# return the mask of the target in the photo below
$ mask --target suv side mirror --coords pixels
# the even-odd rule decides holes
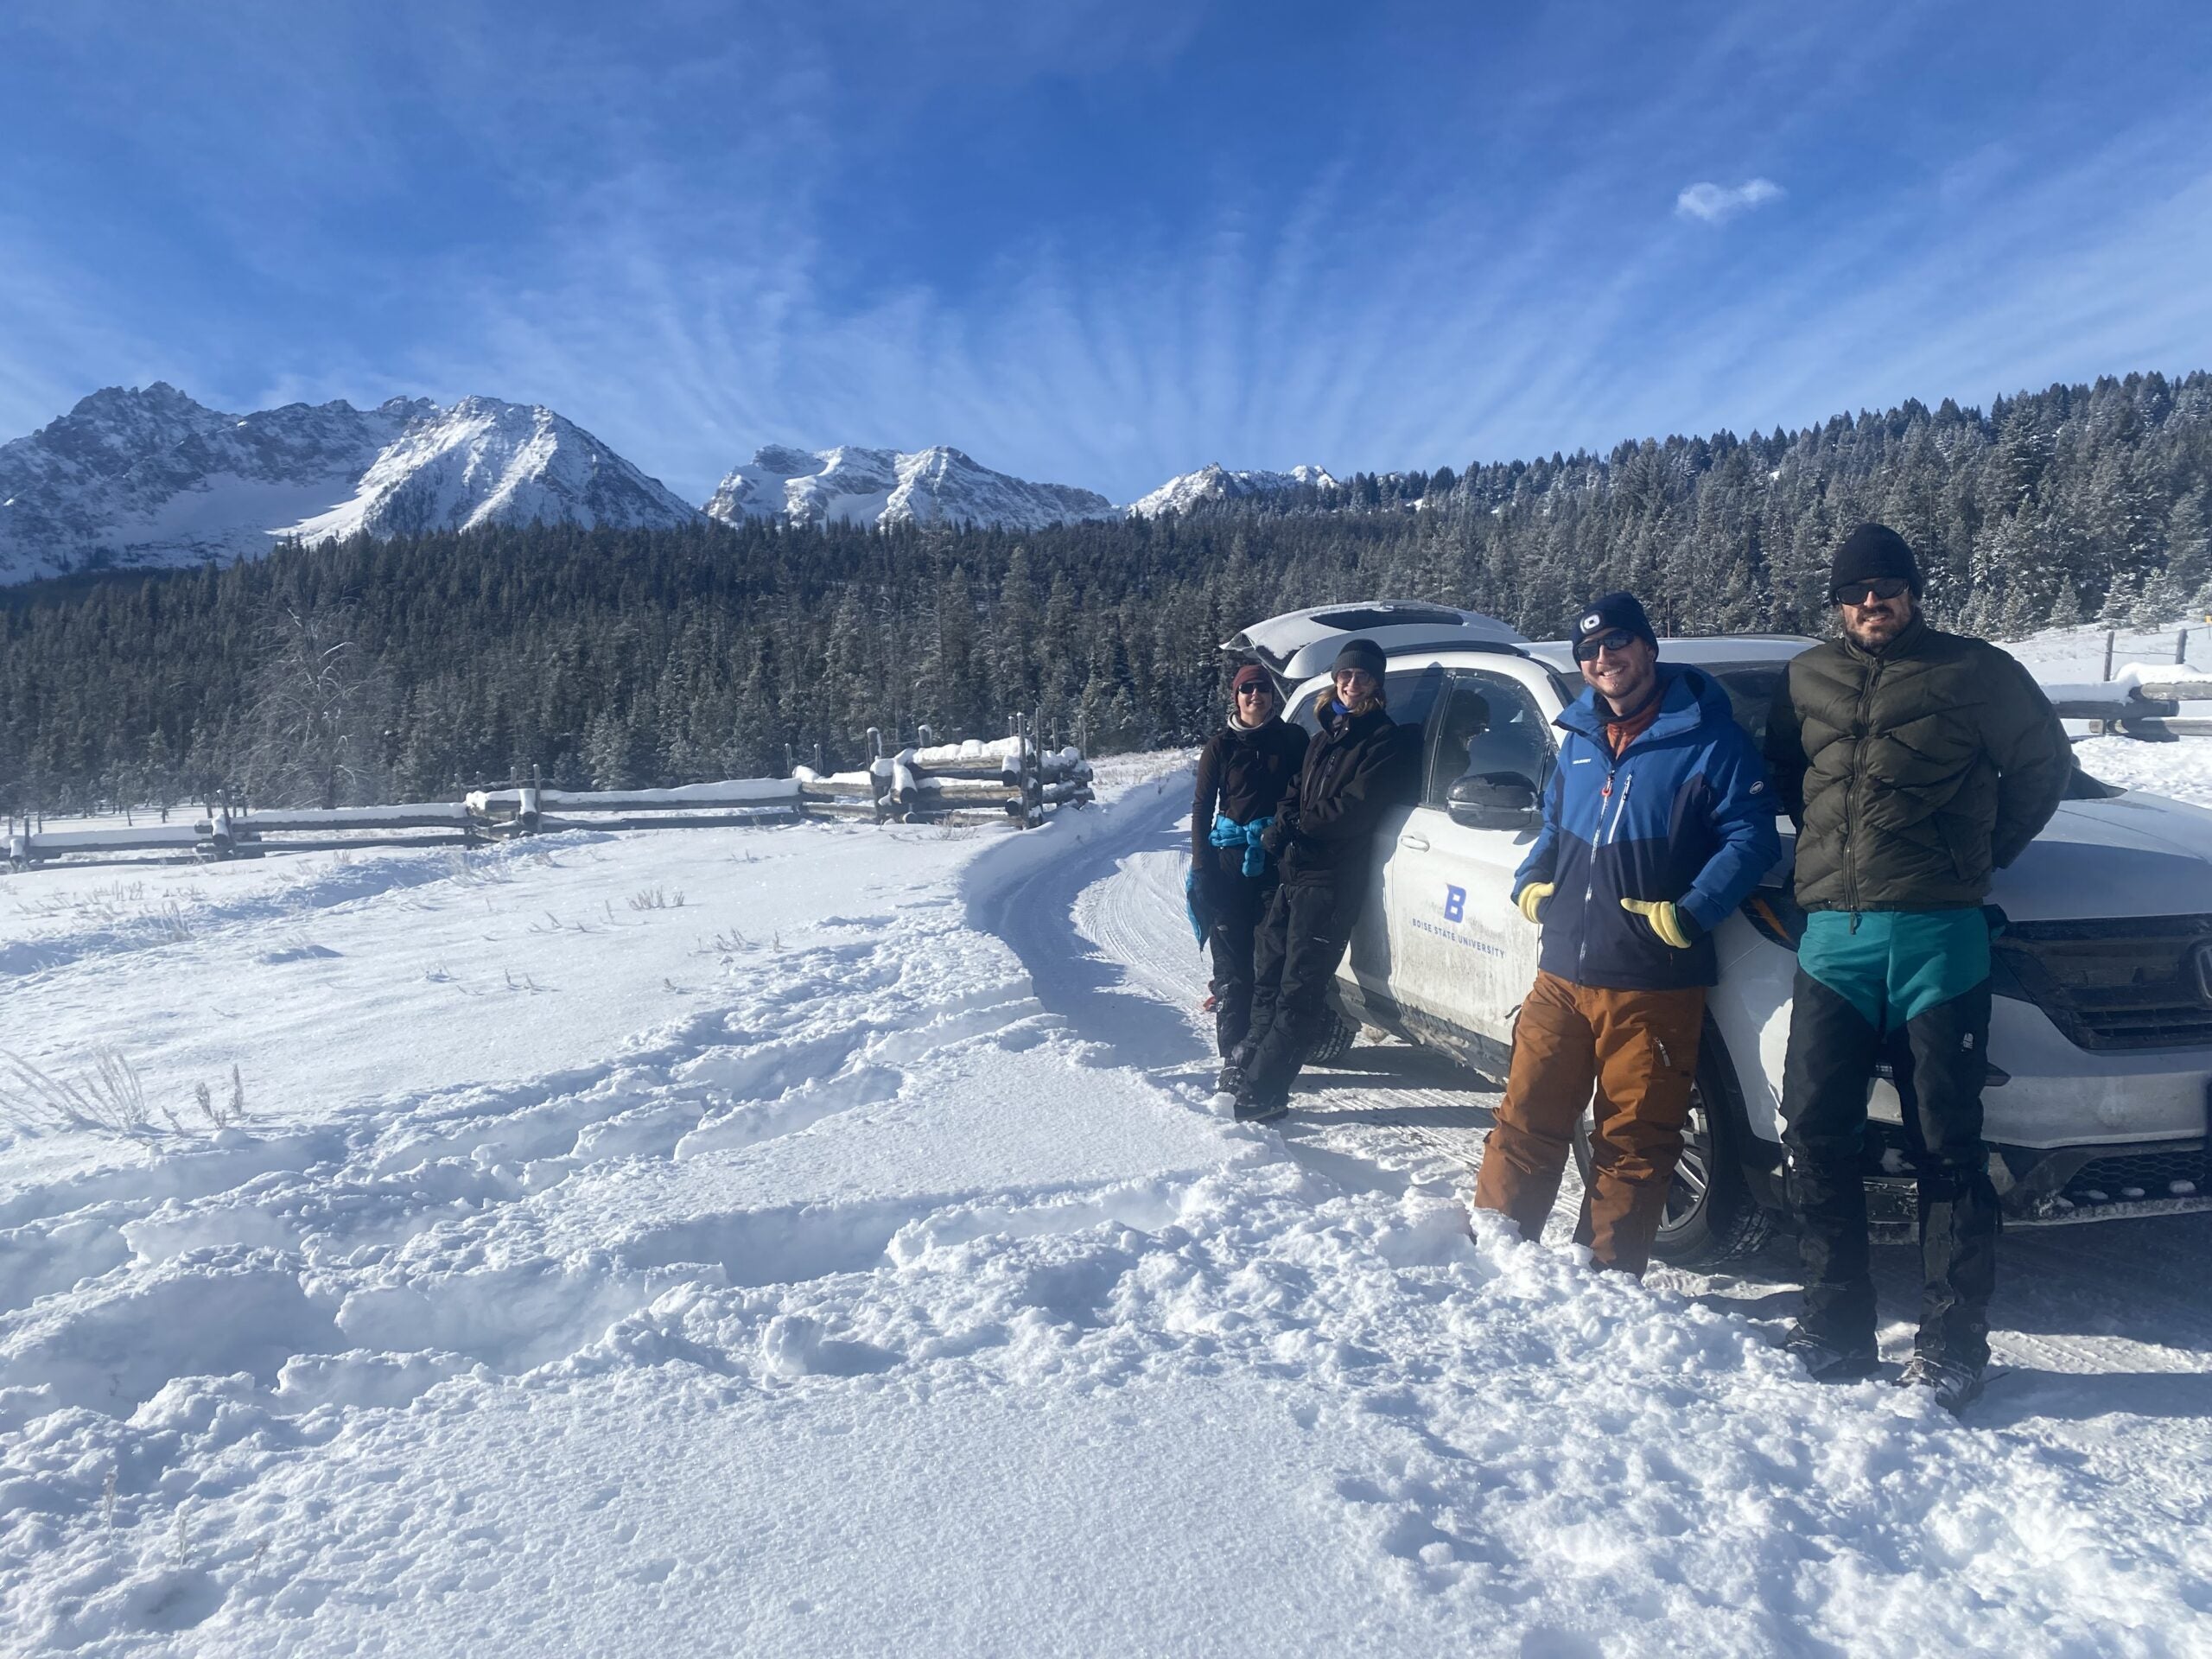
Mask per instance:
[[[1515,830],[1533,828],[1540,822],[1539,794],[1532,779],[1513,772],[1465,775],[1449,786],[1446,809],[1454,823],[1467,828]]]

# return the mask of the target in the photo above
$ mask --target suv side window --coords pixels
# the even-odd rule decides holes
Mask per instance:
[[[1388,671],[1384,677],[1384,690],[1388,711],[1395,722],[1421,730],[1426,727],[1445,690],[1447,671],[1440,665]]]
[[[1510,774],[1527,779],[1541,793],[1554,766],[1554,749],[1548,723],[1532,695],[1514,677],[1488,671],[1453,670],[1430,755],[1421,799],[1423,805],[1443,807],[1452,783],[1467,775]]]

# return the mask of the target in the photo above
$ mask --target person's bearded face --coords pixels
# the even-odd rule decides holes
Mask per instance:
[[[1911,620],[1916,605],[1909,589],[1885,599],[1867,584],[1858,584],[1854,597],[1848,588],[1839,590],[1839,605],[1846,632],[1852,641],[1865,649],[1878,649],[1892,641]]]

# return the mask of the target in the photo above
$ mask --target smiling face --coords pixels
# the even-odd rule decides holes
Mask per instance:
[[[1356,713],[1363,710],[1372,700],[1377,689],[1376,677],[1363,670],[1347,668],[1336,671],[1332,677],[1337,700],[1347,709]]]
[[[1238,686],[1234,693],[1235,711],[1239,721],[1249,727],[1256,727],[1269,719],[1275,711],[1275,691],[1271,683],[1263,681]]]
[[[1916,606],[1909,588],[1895,579],[1839,586],[1835,594],[1846,634],[1862,649],[1877,650],[1895,639],[1911,620]]]
[[[1647,699],[1656,678],[1656,647],[1643,637],[1616,630],[1586,641],[1578,656],[1585,679],[1617,714],[1634,709]]]

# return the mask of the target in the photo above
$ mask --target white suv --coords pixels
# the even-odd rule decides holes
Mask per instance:
[[[2007,919],[1999,937],[1984,1128],[2008,1224],[2100,1219],[2212,1206],[2206,1137],[2212,1102],[2212,812],[2109,786],[2077,773],[2068,799],[2030,849],[1996,878],[1992,900]],[[1363,634],[1385,651],[1389,712],[1424,729],[1421,797],[1385,822],[1370,902],[1337,980],[1344,1016],[1448,1052],[1491,1077],[1503,1077],[1516,1012],[1536,971],[1538,934],[1511,904],[1512,876],[1534,836],[1557,743],[1552,721],[1583,687],[1566,645],[1529,643],[1493,619],[1438,606],[1376,601],[1294,613],[1246,629],[1224,649],[1269,667],[1305,721],[1340,643]],[[1794,836],[1783,819],[1783,857],[1749,901],[1716,931],[1720,982],[1712,993],[1690,1129],[1655,1253],[1677,1263],[1713,1260],[1758,1246],[1780,1200],[1779,1084],[1801,913],[1788,883]],[[1813,641],[1783,635],[1663,639],[1662,658],[1700,666],[1722,685],[1756,740],[1785,663]],[[1878,1081],[1870,1104],[1870,1209],[1891,1225],[1910,1222],[1913,1201],[1895,1090]]]

